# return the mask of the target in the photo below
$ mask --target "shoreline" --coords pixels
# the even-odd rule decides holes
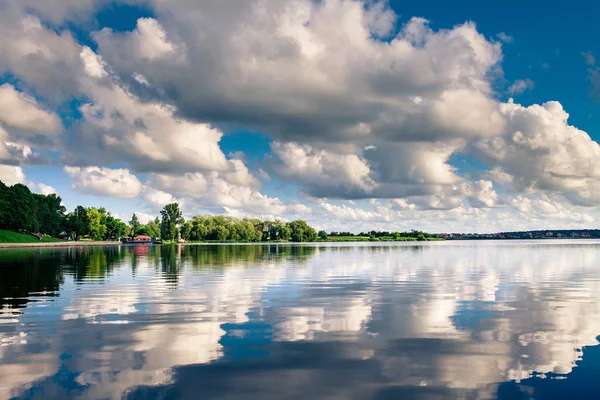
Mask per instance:
[[[0,243],[0,249],[13,248],[21,248],[54,247],[80,247],[103,246],[112,246],[121,245],[121,242],[109,241],[67,241],[63,242],[57,242],[25,243]]]
[[[123,243],[116,241],[82,241],[78,242],[74,241],[58,242],[26,243],[0,243],[0,249],[31,248],[48,248],[89,247],[112,246],[145,246],[178,245],[282,245],[299,244],[303,245],[310,244],[326,244],[377,243],[412,244],[417,244],[448,242],[477,242],[500,241],[504,242],[519,241],[541,242],[556,241],[583,241],[600,240],[596,238],[557,238],[507,239],[478,238],[480,239],[447,239],[443,240],[411,241],[402,240],[396,241],[367,241],[361,240],[351,241],[347,240],[341,241],[293,242],[189,242],[177,243],[147,244]]]

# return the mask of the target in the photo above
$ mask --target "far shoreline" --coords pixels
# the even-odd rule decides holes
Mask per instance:
[[[39,248],[64,248],[87,247],[119,246],[130,247],[140,247],[180,245],[201,245],[205,246],[216,245],[294,245],[327,244],[339,244],[362,243],[368,244],[383,243],[406,244],[418,244],[447,242],[475,242],[498,241],[508,242],[523,241],[533,242],[564,241],[590,241],[599,238],[558,238],[530,238],[526,239],[508,238],[493,238],[449,239],[420,241],[412,240],[385,240],[377,241],[357,240],[353,241],[349,240],[340,241],[332,240],[325,240],[310,242],[285,242],[281,241],[265,242],[194,242],[168,243],[150,243],[146,244],[124,243],[117,241],[76,241],[54,242],[26,243],[0,243],[0,249]]]

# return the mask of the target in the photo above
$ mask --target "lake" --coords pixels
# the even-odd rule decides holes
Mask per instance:
[[[0,398],[35,399],[393,399],[599,399],[600,389],[600,241],[507,241],[285,245],[182,245],[178,246],[0,250]]]

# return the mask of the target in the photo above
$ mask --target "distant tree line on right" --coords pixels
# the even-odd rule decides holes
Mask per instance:
[[[326,238],[333,241],[410,241],[427,241],[440,240],[440,236],[436,234],[432,234],[418,230],[414,230],[401,232],[377,231],[373,230],[372,231],[355,234],[351,232],[339,232],[333,231],[326,235]],[[321,236],[321,231],[318,235]]]

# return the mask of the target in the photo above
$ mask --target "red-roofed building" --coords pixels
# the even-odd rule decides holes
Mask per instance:
[[[147,235],[139,235],[133,238],[125,238],[121,239],[122,243],[136,244],[155,243],[156,243],[156,239],[151,237]]]

